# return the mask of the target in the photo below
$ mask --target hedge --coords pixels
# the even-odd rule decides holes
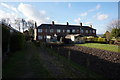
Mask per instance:
[[[8,48],[8,45],[10,41],[10,32],[7,28],[7,27],[3,25],[0,25],[0,28],[2,26],[2,53],[3,53],[7,52]]]
[[[11,52],[13,52],[19,50],[23,48],[25,44],[25,38],[24,34],[23,34],[19,32],[14,32],[16,33],[12,33],[10,41],[10,48]]]

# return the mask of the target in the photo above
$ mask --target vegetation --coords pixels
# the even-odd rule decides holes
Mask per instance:
[[[33,73],[34,74],[29,77],[33,78],[31,77],[36,78],[51,78],[51,76],[43,65],[43,64],[40,58],[39,53],[37,50],[37,49],[32,43],[28,43],[25,48],[16,52],[9,58],[5,64],[3,64],[3,71],[2,69],[3,75],[2,73],[4,79],[5,78],[24,78],[26,74],[32,71]],[[34,54],[31,52],[34,51]]]
[[[101,49],[111,51],[118,52],[118,46],[116,45],[105,44],[95,43],[87,43],[83,44],[75,44],[79,46],[84,46],[88,47]]]
[[[10,41],[10,32],[7,28],[6,26],[2,25],[0,27],[2,26],[2,53],[3,53],[7,52],[8,48],[8,44]]]
[[[18,32],[14,33],[12,33],[10,41],[10,49],[12,52],[22,49],[25,45],[25,37],[22,33]]]

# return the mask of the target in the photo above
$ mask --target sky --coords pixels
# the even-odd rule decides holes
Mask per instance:
[[[107,29],[107,25],[113,20],[118,18],[118,2],[1,2],[0,5],[0,19],[3,18],[10,18],[11,20],[17,18],[24,18],[26,21],[30,19],[36,21],[38,26],[41,24],[46,23],[52,23],[53,20],[55,23],[56,24],[66,24],[66,22],[69,22],[69,25],[79,25],[79,24],[81,21],[84,26],[89,26],[91,24],[93,28],[97,30],[97,34],[104,34]]]

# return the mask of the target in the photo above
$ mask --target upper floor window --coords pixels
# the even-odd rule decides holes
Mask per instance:
[[[95,30],[93,30],[93,33],[95,33]]]
[[[72,29],[72,33],[75,33],[75,29]]]
[[[71,30],[67,29],[67,33],[70,33],[70,31]]]
[[[54,30],[52,29],[50,29],[50,32],[54,32]]]
[[[63,30],[63,34],[65,32],[64,28]]]
[[[42,29],[38,29],[38,32],[42,32]]]
[[[83,33],[83,30],[80,30],[81,33]]]
[[[57,32],[60,33],[60,29],[57,29]]]
[[[86,33],[88,33],[88,30],[86,30]]]
[[[47,32],[47,29],[45,29],[45,32]]]

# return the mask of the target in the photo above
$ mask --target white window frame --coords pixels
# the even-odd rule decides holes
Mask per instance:
[[[43,39],[43,36],[39,35],[38,38],[39,40]]]
[[[50,32],[53,33],[54,31],[54,29],[50,29]]]
[[[60,33],[61,30],[59,29],[57,29],[57,33]]]
[[[47,32],[47,29],[45,29],[45,32]]]
[[[42,31],[42,29],[38,29],[38,32],[41,33]]]
[[[93,33],[95,33],[95,30],[93,30]]]
[[[63,34],[65,31],[65,29],[63,29]]]
[[[84,32],[81,28],[80,32],[83,33]]]
[[[70,29],[67,29],[67,33],[70,33]]]
[[[86,30],[87,35],[88,34],[88,30]]]
[[[72,33],[75,33],[76,30],[74,29],[72,29]]]

